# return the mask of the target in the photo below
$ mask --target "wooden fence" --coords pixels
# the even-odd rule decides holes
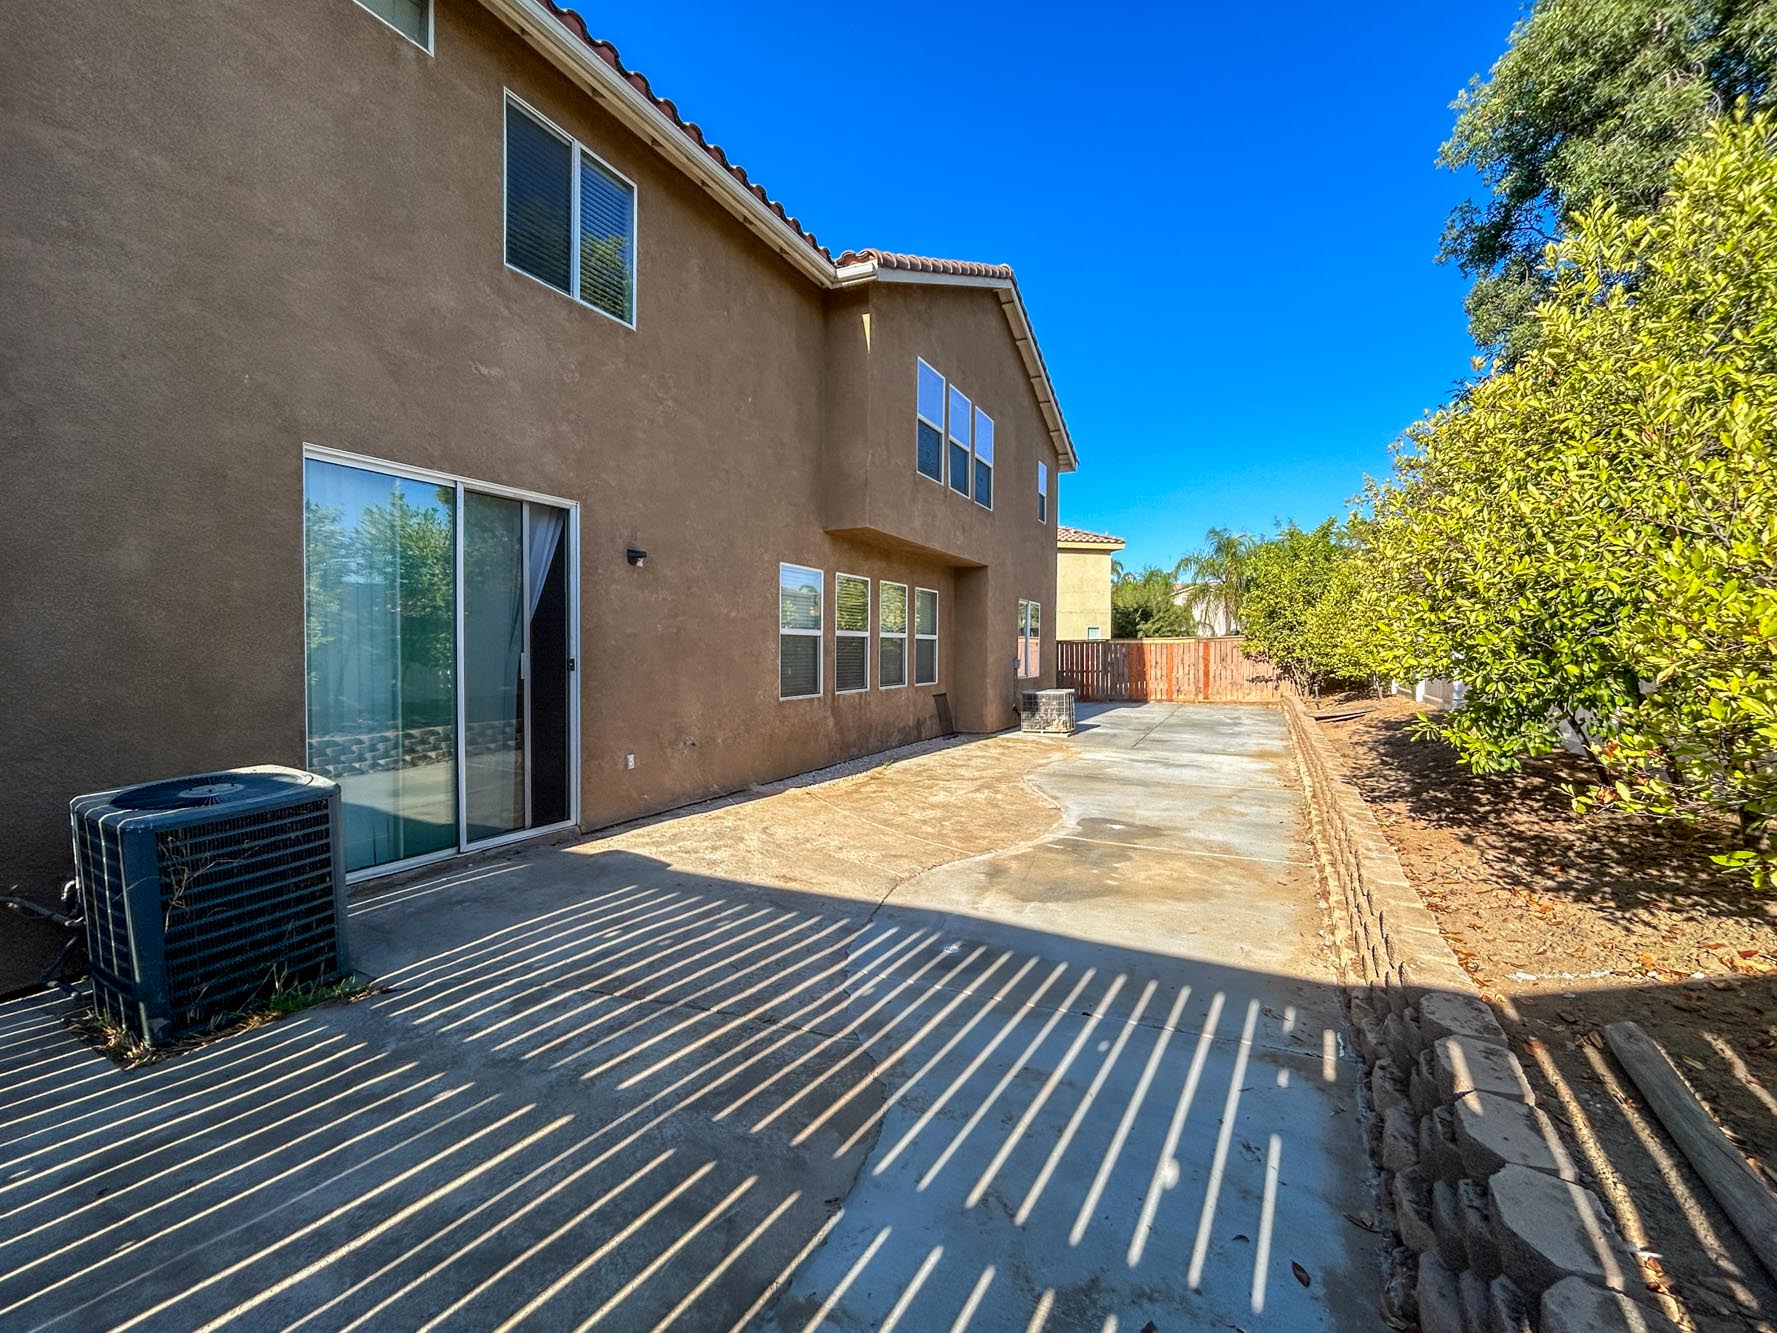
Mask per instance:
[[[1281,696],[1281,680],[1269,664],[1246,656],[1240,636],[1143,640],[1062,640],[1057,643],[1057,687],[1074,690],[1080,702],[1273,702]]]

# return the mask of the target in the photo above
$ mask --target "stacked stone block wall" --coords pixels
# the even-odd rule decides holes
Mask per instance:
[[[1599,1198],[1584,1184],[1492,1012],[1459,965],[1370,811],[1299,698],[1283,701],[1308,802],[1330,927],[1371,1109],[1368,1144],[1380,1175],[1381,1219],[1396,1243],[1384,1281],[1383,1314],[1391,1325],[1431,1333],[1565,1333],[1582,1328],[1660,1333],[1677,1327],[1648,1304],[1640,1270]]]

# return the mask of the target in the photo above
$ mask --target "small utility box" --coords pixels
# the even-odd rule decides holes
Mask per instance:
[[[1075,692],[1070,689],[1025,691],[1021,692],[1021,731],[1028,733],[1062,735],[1071,735],[1075,730]]]

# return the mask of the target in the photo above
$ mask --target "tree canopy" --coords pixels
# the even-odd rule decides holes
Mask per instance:
[[[1747,837],[1738,863],[1773,878],[1768,822],[1777,802],[1777,128],[1763,114],[1718,119],[1675,165],[1666,197],[1649,213],[1601,202],[1582,211],[1551,253],[1542,277],[1550,296],[1532,312],[1536,335],[1518,364],[1484,379],[1459,401],[1411,430],[1391,481],[1368,492],[1374,518],[1363,530],[1380,606],[1383,655],[1398,678],[1457,676],[1469,682],[1466,707],[1426,722],[1478,771],[1506,769],[1555,744],[1561,719],[1582,737],[1603,776],[1579,801],[1665,815],[1737,814]]]
[[[1255,544],[1249,535],[1222,528],[1210,528],[1203,548],[1181,558],[1172,571],[1173,579],[1184,585],[1183,598],[1193,630],[1201,620],[1230,633],[1239,633],[1242,606],[1248,584],[1248,561]]]
[[[1247,650],[1269,660],[1299,689],[1315,695],[1328,680],[1364,680],[1377,674],[1361,555],[1343,526],[1330,518],[1308,531],[1293,524],[1282,525],[1273,537],[1253,544],[1246,563],[1247,584],[1242,617]]]
[[[1148,638],[1178,636],[1189,632],[1190,617],[1185,607],[1174,602],[1175,583],[1169,572],[1158,567],[1150,566],[1138,572],[1119,570],[1111,592],[1113,635],[1118,638]]]
[[[1475,342],[1513,362],[1538,332],[1532,308],[1551,292],[1542,254],[1571,210],[1610,203],[1625,217],[1644,215],[1659,205],[1676,158],[1716,119],[1743,98],[1754,110],[1770,98],[1777,67],[1777,0],[1541,0],[1513,32],[1509,47],[1485,79],[1476,78],[1454,104],[1459,116],[1439,160],[1453,169],[1474,168],[1485,183],[1490,197],[1458,206],[1447,224],[1441,253],[1476,279],[1466,303]]]

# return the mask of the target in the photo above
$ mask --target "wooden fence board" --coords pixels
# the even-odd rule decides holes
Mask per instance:
[[[1268,663],[1247,656],[1238,636],[1161,640],[1062,640],[1057,643],[1057,687],[1074,690],[1080,702],[1270,702],[1279,698],[1281,681]]]

